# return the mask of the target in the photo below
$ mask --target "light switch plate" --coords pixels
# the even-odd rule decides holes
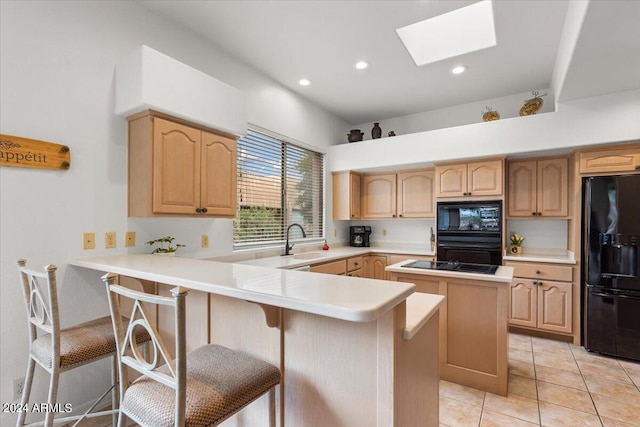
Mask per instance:
[[[83,249],[86,250],[90,250],[95,249],[95,233],[89,232],[87,233],[83,233]]]
[[[136,233],[132,231],[127,231],[125,234],[125,247],[131,247],[135,246],[135,241]]]
[[[202,248],[208,248],[209,246],[209,240],[208,235],[202,235],[202,239],[201,243]]]

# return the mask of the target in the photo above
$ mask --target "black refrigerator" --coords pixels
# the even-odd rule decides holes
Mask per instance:
[[[583,182],[583,243],[582,294],[584,306],[583,316],[584,334],[584,346],[588,350],[640,361],[640,263],[638,247],[640,240],[640,175],[628,175],[626,176],[604,176],[585,178]]]

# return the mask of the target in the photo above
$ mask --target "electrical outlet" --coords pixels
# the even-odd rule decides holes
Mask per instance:
[[[334,229],[334,237],[337,237],[337,229]]]
[[[116,233],[114,232],[106,232],[105,235],[105,248],[115,248],[116,246]]]
[[[125,247],[131,247],[135,246],[135,241],[136,233],[132,231],[127,231],[125,234]]]
[[[202,248],[208,248],[209,246],[209,240],[208,235],[202,235],[202,239],[201,244]]]
[[[83,233],[83,248],[84,250],[88,250],[95,249],[95,234],[93,233]]]
[[[387,229],[383,229],[382,231],[382,235],[385,236],[387,236]]]
[[[25,379],[23,376],[22,378],[14,379],[13,382],[13,398],[14,400],[19,399],[21,398],[23,391],[24,387]]]

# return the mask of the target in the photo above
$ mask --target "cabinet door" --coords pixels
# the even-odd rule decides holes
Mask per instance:
[[[634,147],[615,150],[581,153],[580,156],[580,174],[594,173],[627,172],[640,169],[640,148]]]
[[[178,213],[195,214],[200,202],[200,144],[201,134],[199,130],[155,117],[154,122],[153,153],[153,213]]]
[[[435,216],[434,179],[434,170],[419,171],[402,173],[397,174],[397,202],[398,216],[405,218],[432,218]]]
[[[467,175],[467,164],[455,164],[451,165],[447,165],[437,166],[435,170],[436,178],[436,197],[461,197],[466,195],[467,191],[468,178]]]
[[[539,160],[537,167],[537,214],[546,217],[564,217],[568,216],[568,160],[564,157],[555,159]]]
[[[538,286],[538,328],[546,330],[567,333],[572,333],[572,283],[548,281],[543,281]]]
[[[396,218],[396,174],[383,174],[381,175],[366,175],[362,177],[363,200],[362,213],[363,218]]]
[[[206,208],[206,215],[225,216],[236,216],[236,167],[236,140],[207,132],[202,132],[201,163],[201,195],[200,208]]]
[[[468,191],[467,195],[476,196],[503,195],[503,160],[492,160],[494,161],[473,162],[468,164]]]
[[[509,163],[508,182],[508,216],[515,217],[532,217],[537,210],[537,161],[519,161]]]
[[[509,324],[514,325],[533,327],[537,327],[537,286],[533,284],[534,280],[518,278],[514,278],[510,286],[509,311]]]
[[[386,280],[387,276],[385,269],[387,265],[387,257],[384,255],[368,255],[363,257],[364,269],[364,277],[372,279],[377,279]]]
[[[361,178],[359,174],[349,173],[350,189],[349,196],[350,214],[351,219],[359,219],[361,216]]]

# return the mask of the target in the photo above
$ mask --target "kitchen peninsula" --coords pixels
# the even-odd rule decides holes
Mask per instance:
[[[436,426],[438,422],[438,311],[444,296],[416,293],[414,284],[305,272],[184,258],[147,255],[115,255],[71,260],[70,265],[118,274],[121,284],[165,295],[171,287],[181,286],[191,290],[187,298],[187,350],[209,343],[221,344],[256,355],[282,368],[284,380],[278,391],[277,415],[279,425],[385,426]],[[248,407],[223,425],[262,425],[268,409],[265,398]],[[156,315],[161,334],[171,336],[165,313],[159,310]]]
[[[415,283],[417,292],[441,295],[447,297],[440,311],[439,357],[441,379],[504,396],[507,396],[508,374],[508,320],[509,298],[508,291],[513,275],[513,268],[501,266],[492,274],[473,273],[420,267],[432,267],[431,262],[416,263],[411,259],[386,267],[392,281]],[[475,268],[479,265],[467,265]],[[444,267],[457,266],[453,264]]]

